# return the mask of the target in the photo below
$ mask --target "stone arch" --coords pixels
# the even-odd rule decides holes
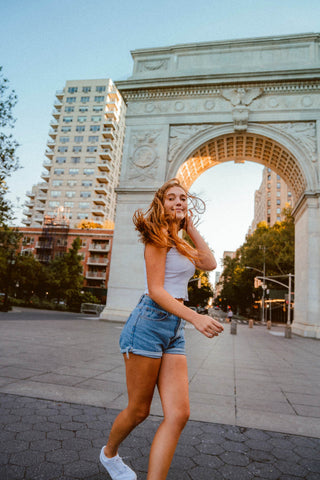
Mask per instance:
[[[275,127],[256,125],[251,125],[246,132],[234,132],[232,125],[228,126],[224,125],[219,127],[212,127],[190,137],[175,154],[168,169],[167,175],[168,179],[175,176],[183,180],[188,189],[198,177],[209,168],[226,161],[233,161],[237,163],[243,163],[249,161],[262,164],[270,168],[282,177],[290,188],[296,203],[306,190],[311,191],[315,189],[316,172],[306,150],[288,135],[276,131]]]

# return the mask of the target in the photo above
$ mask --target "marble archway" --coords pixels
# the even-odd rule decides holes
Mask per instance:
[[[295,36],[188,45],[133,52],[134,66],[132,78],[117,84],[127,104],[126,134],[118,196],[116,223],[111,265],[107,304],[101,318],[116,321],[124,321],[143,289],[142,247],[138,244],[131,220],[133,212],[148,205],[153,193],[166,179],[178,175],[189,185],[204,171],[219,163],[226,161],[244,162],[251,161],[266,165],[278,173],[289,184],[296,201],[294,213],[296,226],[296,279],[294,332],[301,335],[320,338],[320,186],[319,178],[320,108],[320,81],[314,77],[320,73],[320,61],[318,35],[299,35]]]

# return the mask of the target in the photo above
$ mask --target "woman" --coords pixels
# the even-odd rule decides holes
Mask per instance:
[[[193,224],[193,212],[188,210],[188,199],[192,204],[193,209],[199,212],[199,199],[188,194],[177,178],[167,181],[157,192],[145,216],[139,209],[135,214],[133,220],[145,246],[146,291],[133,311],[126,323],[120,337],[120,347],[125,359],[128,399],[128,406],[117,417],[112,427],[107,444],[101,451],[100,460],[113,480],[133,480],[138,477],[118,456],[118,447],[131,431],[148,416],[155,386],[157,386],[161,400],[164,418],[155,435],[150,452],[147,480],[164,480],[167,475],[179,437],[189,417],[188,378],[185,352],[184,327],[186,320],[209,339],[223,331],[222,325],[209,316],[201,315],[184,305],[184,300],[188,300],[187,291],[188,280],[194,275],[195,267],[204,270],[212,270],[216,268],[216,261],[211,251]],[[183,228],[195,245],[194,249],[177,234]]]

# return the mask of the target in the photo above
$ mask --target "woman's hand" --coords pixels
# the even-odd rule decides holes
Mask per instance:
[[[190,234],[191,231],[195,229],[195,227],[193,221],[193,212],[190,210],[189,210],[185,217],[184,221],[184,225],[183,227],[187,234]]]
[[[204,335],[209,338],[212,338],[219,335],[224,329],[224,328],[218,321],[207,315],[202,315],[198,314],[195,318],[192,323],[198,331]]]

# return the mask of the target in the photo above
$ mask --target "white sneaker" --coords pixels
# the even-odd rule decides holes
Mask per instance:
[[[107,471],[112,479],[113,480],[136,480],[137,478],[135,472],[126,465],[118,454],[114,457],[110,458],[106,457],[104,453],[104,447],[102,447],[100,455],[100,461]]]

